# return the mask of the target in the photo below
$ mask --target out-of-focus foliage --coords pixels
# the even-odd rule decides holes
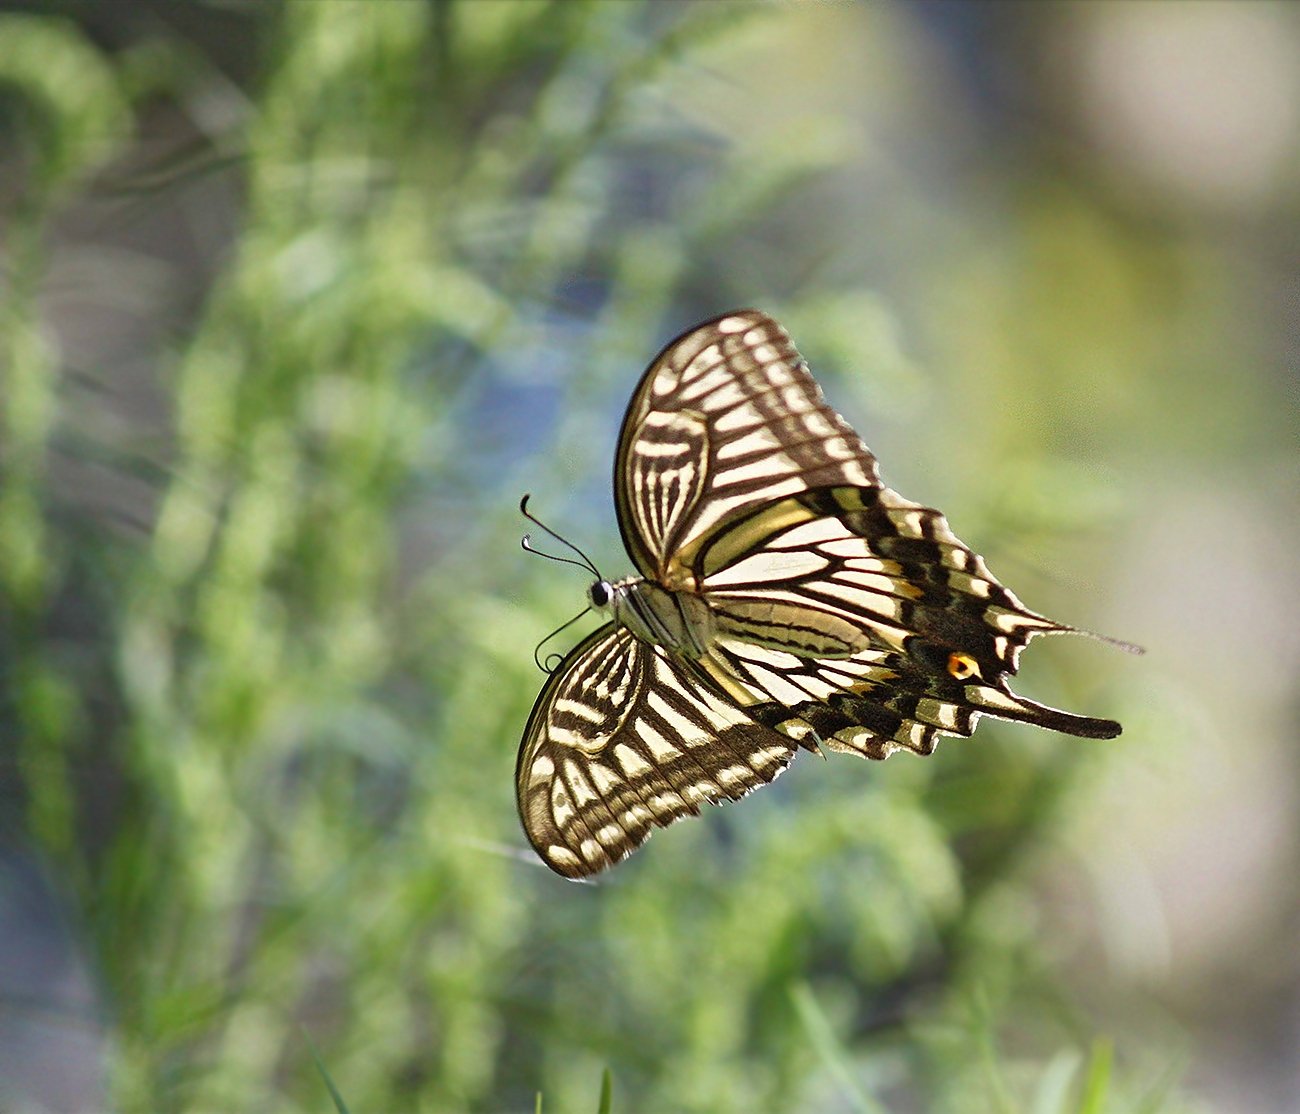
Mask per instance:
[[[1165,621],[1156,503],[1196,509],[1199,545],[1223,545],[1212,503],[1184,495],[1212,452],[1294,481],[1267,373],[1266,329],[1238,316],[1240,283],[1264,281],[1230,245],[1150,217],[1022,137],[975,173],[963,166],[993,123],[933,54],[917,12],[881,6],[344,0],[273,5],[117,5],[118,22],[78,5],[0,14],[0,180],[4,268],[0,330],[0,939],[11,939],[23,887],[47,895],[16,955],[47,931],[78,978],[25,990],[0,966],[0,1036],[90,1064],[79,1103],[128,1111],[324,1110],[329,1078],[350,1110],[515,1111],[591,1111],[609,1068],[614,1111],[1177,1111],[1196,1044],[1142,994],[1144,930],[1128,913],[1160,901],[1125,856],[1152,823],[1116,785],[1165,782],[1231,725],[1197,671],[1109,657],[1099,647],[1034,647],[1025,690],[1052,703],[1125,720],[1125,738],[1106,747],[990,725],[925,762],[800,761],[771,791],[664,834],[597,886],[564,883],[531,859],[513,813],[513,753],[539,683],[531,647],[580,605],[581,582],[519,553],[515,503],[524,490],[616,572],[608,473],[620,411],[645,360],[680,327],[743,303],[776,312],[904,493],[937,504],[1032,606],[1164,649],[1187,640]],[[0,1038],[0,1105],[42,1092]],[[1047,42],[1088,18],[1071,5],[1023,20]],[[1119,158],[1105,164],[1139,197],[1147,185]]]

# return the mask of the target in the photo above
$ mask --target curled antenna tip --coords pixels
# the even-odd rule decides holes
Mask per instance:
[[[552,529],[544,522],[528,511],[527,506],[531,494],[525,494],[520,501],[520,511],[525,517],[578,556],[582,561],[559,557],[536,550],[530,545],[530,535],[525,535],[522,541],[523,550],[564,563],[573,564],[586,569],[599,579],[601,574],[582,550]]]

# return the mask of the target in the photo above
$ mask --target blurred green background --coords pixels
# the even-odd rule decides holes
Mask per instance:
[[[1281,1112],[1300,1108],[1300,892],[1296,389],[1300,334],[1300,9],[1284,3],[876,4],[459,0],[289,3],[8,3],[0,15],[0,1111],[321,1111],[333,1107],[312,1047],[352,1112],[448,1112],[592,1112],[607,1068],[616,1112]],[[621,576],[609,475],[620,414],[647,359],[679,329],[743,304],[776,314],[903,494],[937,506],[1031,608],[1147,646],[1145,659],[1070,639],[1033,647],[1020,691],[1126,725],[1115,742],[1085,742],[990,722],[926,760],[801,759],[770,791],[664,833],[596,885],[571,885],[533,860],[516,821],[512,773],[520,732],[540,684],[532,646],[582,605],[583,578],[520,553],[519,495]]]

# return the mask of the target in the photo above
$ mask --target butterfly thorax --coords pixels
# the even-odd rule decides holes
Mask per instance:
[[[589,598],[596,609],[609,611],[616,625],[625,628],[638,639],[676,652],[695,660],[706,652],[714,637],[714,623],[709,606],[699,595],[692,592],[671,590],[651,580],[634,576],[616,582],[598,581],[589,588]]]

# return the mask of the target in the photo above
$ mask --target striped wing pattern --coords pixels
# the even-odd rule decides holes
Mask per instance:
[[[784,329],[767,315],[748,309],[700,326],[666,347],[652,363],[630,405],[621,432],[614,476],[618,517],[625,544],[642,574],[673,586],[695,550],[720,522],[794,493],[839,485],[878,487],[876,460],[854,431],[826,402]]]
[[[764,726],[701,682],[663,649],[638,640],[608,623],[570,652],[540,696],[527,727],[516,770],[519,809],[527,835],[540,856],[557,872],[576,879],[598,872],[623,859],[647,839],[654,827],[665,827],[683,816],[698,814],[701,803],[738,799],[783,772],[796,750],[790,738]]]

